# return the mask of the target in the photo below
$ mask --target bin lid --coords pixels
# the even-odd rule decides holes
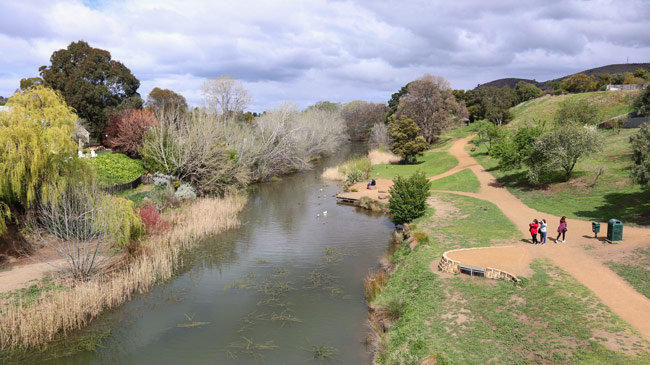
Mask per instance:
[[[595,226],[599,226],[600,224],[600,222],[592,222],[592,225]]]
[[[618,220],[613,218],[609,220],[608,223],[611,224],[618,224],[622,223]]]

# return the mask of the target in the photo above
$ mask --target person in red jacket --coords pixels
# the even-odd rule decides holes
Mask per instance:
[[[529,225],[532,238],[532,243],[534,244],[538,244],[537,235],[539,224],[537,219],[534,219]]]

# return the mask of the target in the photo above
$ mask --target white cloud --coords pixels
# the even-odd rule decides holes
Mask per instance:
[[[0,0],[0,95],[10,95],[18,86],[20,78],[38,75],[38,66],[48,64],[51,53],[65,47],[71,42],[83,39],[95,47],[110,51],[114,59],[121,60],[141,81],[140,93],[144,96],[155,86],[169,88],[183,94],[194,105],[200,102],[200,85],[205,78],[228,74],[243,80],[254,97],[252,109],[259,111],[279,105],[283,100],[292,100],[302,107],[319,100],[346,101],[357,99],[385,101],[401,86],[427,72],[444,76],[457,88],[470,88],[493,79],[505,77],[523,77],[543,80],[602,65],[623,62],[629,56],[631,62],[647,62],[650,54],[650,34],[646,30],[650,7],[642,0],[627,2],[624,6],[614,1],[527,1],[513,0],[494,2],[464,0],[446,1],[330,1],[322,0],[236,1],[179,1],[175,0],[101,1],[88,4],[79,0],[29,1]]]

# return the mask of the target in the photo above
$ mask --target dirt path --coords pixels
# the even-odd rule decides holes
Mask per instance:
[[[59,270],[60,267],[65,264],[65,260],[56,260],[51,262],[40,262],[30,263],[19,266],[12,266],[10,270],[2,272],[0,272],[0,293],[11,291],[27,287],[34,283],[35,280],[40,280],[46,273]]]
[[[638,330],[646,340],[650,341],[650,300],[638,292],[623,279],[604,265],[602,260],[596,257],[607,257],[606,252],[615,252],[620,245],[627,247],[650,246],[650,229],[625,226],[624,231],[624,241],[618,245],[603,244],[601,240],[594,239],[591,230],[591,222],[572,219],[568,219],[567,243],[555,243],[550,239],[544,247],[526,244],[521,246],[530,252],[530,257],[547,257],[595,293],[604,304]],[[560,218],[546,213],[539,212],[527,206],[498,183],[495,178],[467,153],[465,146],[474,136],[456,140],[449,152],[459,160],[459,165],[453,170],[457,172],[465,168],[471,168],[482,185],[478,193],[451,192],[489,201],[497,205],[510,220],[515,223],[522,234],[522,238],[530,239],[528,223],[534,218],[547,220],[549,228],[549,238],[553,238],[557,235],[556,229]],[[429,179],[434,180],[450,175],[452,170]],[[601,222],[601,227],[606,227],[606,223]],[[589,252],[584,248],[591,245]]]

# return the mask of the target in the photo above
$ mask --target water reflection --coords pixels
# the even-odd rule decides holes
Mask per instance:
[[[376,267],[379,258],[390,242],[392,226],[385,216],[336,204],[333,196],[338,188],[336,184],[320,181],[322,168],[334,165],[351,154],[354,150],[348,149],[329,159],[313,170],[256,186],[250,193],[249,202],[241,215],[242,228],[208,239],[196,249],[184,256],[184,266],[180,273],[168,282],[157,286],[152,292],[137,296],[119,308],[108,312],[90,326],[85,333],[110,329],[110,334],[96,351],[84,351],[59,359],[53,359],[54,350],[39,358],[50,363],[81,364],[149,364],[175,364],[183,362],[195,364],[259,363],[280,364],[315,362],[309,350],[320,345],[324,349],[336,349],[336,359],[349,363],[369,363],[369,357],[364,346],[366,309],[363,297],[363,278],[369,269]],[[78,336],[71,335],[67,340],[68,345]]]

